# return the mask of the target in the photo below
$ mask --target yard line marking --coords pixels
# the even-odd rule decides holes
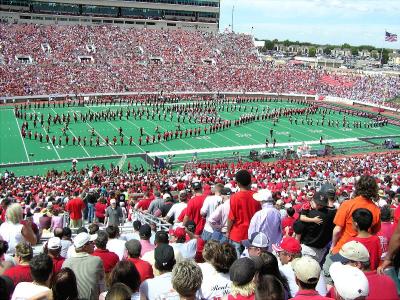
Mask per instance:
[[[108,121],[106,122],[108,123],[118,131],[119,130],[115,125]],[[144,153],[146,152],[143,148],[135,143],[138,148]],[[137,127],[137,125],[136,125],[131,122],[131,123]]]
[[[50,143],[52,146],[57,155],[58,159],[62,159],[61,158],[57,150],[52,142],[50,140]],[[45,128],[45,126],[43,126],[43,129],[46,134],[47,136],[48,134],[48,133]],[[32,109],[34,113],[36,113],[34,109]],[[50,139],[50,134],[49,137]]]
[[[92,129],[94,129],[94,131],[104,142],[105,144],[105,139],[93,128],[95,127],[93,127],[87,122],[85,122],[87,126],[88,126]],[[120,155],[110,144],[108,145],[111,149],[116,155]],[[78,111],[72,110],[70,109],[71,112],[74,112],[79,114],[81,115],[83,114]]]
[[[87,151],[83,146],[84,145],[78,144],[81,146],[85,153],[86,153],[87,157],[91,157]],[[71,129],[68,129],[75,138],[77,139],[76,135],[73,133]],[[56,115],[57,113],[52,107],[51,109]]]
[[[14,115],[14,118],[17,124],[20,137],[22,141],[24,148],[25,152],[28,162],[30,162],[29,156],[27,150],[24,139],[22,136],[21,129],[18,122],[16,117]]]

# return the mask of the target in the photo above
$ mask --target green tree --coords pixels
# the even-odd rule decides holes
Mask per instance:
[[[387,49],[383,49],[382,54],[382,58],[381,63],[383,64],[387,64],[387,63],[389,59],[389,51]]]
[[[341,49],[350,48],[352,47],[347,43],[344,43],[341,47]]]
[[[264,48],[267,50],[273,50],[274,48],[275,43],[273,41],[269,40],[265,40],[265,43]]]
[[[283,41],[284,46],[286,46],[286,47],[292,44],[292,42],[291,41],[286,39],[286,40]]]
[[[324,51],[323,49],[324,54],[329,55],[331,54],[331,50],[332,51],[334,47],[330,45],[327,45],[324,49]]]
[[[358,55],[358,51],[359,51],[358,47],[351,47],[351,53],[353,56],[357,56]]]
[[[308,56],[311,57],[315,57],[316,55],[316,48],[314,47],[310,47],[309,49]]]

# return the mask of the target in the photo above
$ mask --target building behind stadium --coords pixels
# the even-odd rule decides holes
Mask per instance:
[[[65,25],[69,24],[92,25],[98,25],[111,24],[130,27],[157,29],[173,29],[196,30],[208,32],[217,32],[219,27],[220,5],[220,0],[116,0],[112,1],[104,0],[83,0],[79,1],[63,0],[37,0],[33,1],[29,0],[0,0],[0,18],[1,22],[14,23],[59,24]]]

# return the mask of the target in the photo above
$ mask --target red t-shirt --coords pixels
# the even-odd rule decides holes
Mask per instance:
[[[97,202],[95,205],[95,216],[98,218],[105,218],[105,211],[107,207],[107,204],[103,203],[101,203]]]
[[[291,236],[292,236],[294,231],[293,229],[293,225],[296,220],[294,217],[286,216],[281,222],[282,226],[282,230],[285,234],[286,233],[286,229],[284,228],[288,227],[288,235]]]
[[[109,273],[119,261],[119,258],[117,254],[106,249],[106,250],[101,249],[97,249],[90,255],[99,257],[103,262],[105,273]]]
[[[368,250],[370,257],[370,269],[372,270],[376,270],[379,265],[381,258],[382,253],[381,248],[380,240],[378,236],[374,235],[371,236],[366,238],[354,237],[350,239],[350,241],[354,240],[359,242],[363,244]]]
[[[53,265],[53,274],[57,274],[62,268],[62,265],[65,260],[65,258],[64,258],[60,256],[61,257],[54,258],[56,257],[52,257]]]
[[[196,226],[195,234],[200,236],[204,228],[206,219],[201,216],[200,211],[202,207],[204,201],[206,197],[206,195],[202,194],[204,195],[195,196],[190,199],[187,206],[186,210],[186,214],[189,218],[189,220],[191,220],[195,222]]]
[[[139,258],[128,258],[128,261],[132,262],[134,264],[140,275],[141,282],[145,281],[147,279],[154,278],[153,269],[150,263]]]
[[[15,287],[18,283],[23,282],[32,282],[32,279],[29,265],[17,265],[6,270],[3,274],[3,275],[9,277],[13,282]]]
[[[248,239],[248,230],[251,219],[255,213],[261,209],[260,203],[252,198],[254,192],[250,190],[243,190],[231,196],[230,203],[230,209],[228,217],[233,223],[229,236],[230,239],[236,242],[240,242],[244,240]]]
[[[147,210],[149,206],[152,201],[152,200],[148,198],[144,198],[146,199],[143,199],[138,202],[137,209],[142,208],[140,209]]]
[[[74,198],[69,201],[66,206],[66,210],[69,212],[71,220],[78,220],[82,218],[82,211],[85,207],[85,205],[82,199],[80,198]]]
[[[381,224],[381,228],[377,235],[379,237],[381,245],[382,253],[383,254],[385,254],[386,253],[388,249],[388,245],[391,238],[393,234],[393,225],[390,223],[392,222],[382,222]]]

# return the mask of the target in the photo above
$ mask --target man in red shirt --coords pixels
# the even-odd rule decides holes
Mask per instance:
[[[154,198],[150,196],[150,192],[148,191],[147,190],[144,194],[144,198],[142,199],[136,204],[135,209],[142,211],[146,210],[148,209],[150,204]]]
[[[2,275],[9,277],[13,282],[15,287],[19,282],[32,282],[32,278],[29,264],[33,256],[33,250],[30,244],[26,242],[19,242],[16,247],[16,253],[14,259],[17,265],[10,268],[5,271]]]
[[[193,182],[192,187],[194,196],[189,200],[186,210],[186,214],[182,224],[186,227],[186,223],[190,220],[194,221],[196,225],[195,235],[201,235],[205,225],[205,219],[200,212],[204,202],[206,195],[203,194],[202,190],[202,186],[200,182]]]
[[[251,174],[246,170],[241,170],[236,173],[235,178],[240,191],[233,195],[230,200],[230,209],[228,217],[227,233],[227,237],[240,255],[241,251],[241,241],[248,239],[248,230],[251,219],[256,212],[261,209],[261,203],[253,199],[254,192],[251,189]]]
[[[69,214],[70,220],[70,226],[73,228],[78,228],[82,227],[82,217],[83,213],[82,213],[85,207],[85,205],[83,201],[79,196],[79,191],[75,191],[74,194],[74,198],[70,200],[69,201],[66,206],[66,210]]]
[[[53,274],[56,274],[61,270],[63,262],[64,262],[65,258],[64,258],[60,255],[62,247],[61,244],[61,239],[58,237],[53,237],[48,240],[47,245],[47,253],[51,258],[53,262]]]
[[[98,231],[97,233],[97,237],[94,242],[96,247],[95,251],[90,255],[99,257],[103,262],[104,269],[105,273],[106,274],[110,273],[114,267],[119,261],[119,258],[117,254],[106,249],[107,244],[108,240],[108,234],[104,231]]]
[[[140,259],[141,247],[142,249],[140,242],[137,240],[134,239],[127,241],[125,245],[127,252],[128,257],[127,260],[133,263],[138,271],[140,275],[141,282],[145,281],[147,279],[152,278],[154,277],[153,270],[151,264],[144,260]]]

